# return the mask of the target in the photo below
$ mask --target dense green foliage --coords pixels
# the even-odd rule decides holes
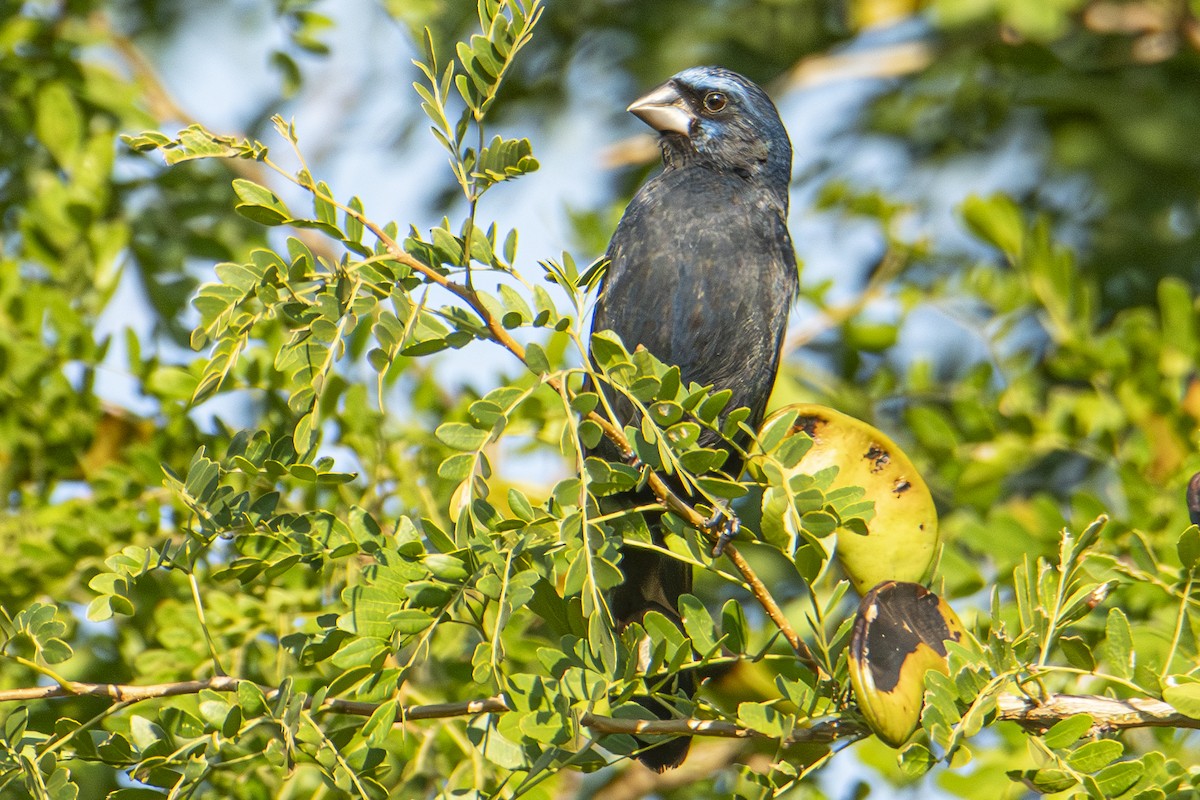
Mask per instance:
[[[1017,797],[1033,792],[1157,798],[1197,796],[1200,746],[1185,730],[1149,727],[1093,739],[1091,718],[1071,716],[1039,734],[998,719],[1000,696],[1070,694],[1159,699],[1200,720],[1200,624],[1194,587],[1200,543],[1182,498],[1188,477],[1200,469],[1200,204],[1199,200],[1200,29],[1189,4],[940,0],[920,9],[882,2],[531,2],[384,2],[420,44],[415,94],[447,157],[444,223],[429,230],[379,219],[355,197],[336,195],[305,159],[304,132],[280,117],[237,135],[204,129],[166,97],[141,49],[186,18],[186,3],[0,2],[0,622],[0,796],[48,798],[493,797],[822,797],[852,791],[918,784],[920,796]],[[929,676],[922,733],[898,757],[866,732],[848,693],[845,648],[856,603],[827,551],[831,533],[873,513],[859,488],[832,489],[832,473],[792,474],[811,442],[782,423],[755,433],[748,476],[720,474],[721,453],[696,446],[700,426],[716,426],[723,393],[681,383],[677,369],[600,336],[586,366],[588,301],[602,266],[597,252],[527,253],[486,218],[485,192],[537,169],[538,142],[520,133],[525,117],[552,118],[565,95],[572,55],[600,41],[617,50],[612,62],[644,87],[691,63],[722,62],[786,94],[791,67],[880,23],[920,14],[921,58],[863,108],[860,133],[893,142],[911,173],[989,162],[1015,133],[1034,151],[1009,192],[971,197],[955,209],[960,241],[919,228],[935,198],[842,180],[832,168],[819,196],[825,218],[867,224],[887,247],[856,300],[832,302],[835,288],[801,279],[810,319],[792,341],[772,405],[820,401],[872,422],[905,447],[937,498],[946,547],[934,587],[955,606],[977,641],[950,650],[951,677]],[[811,650],[824,680],[798,659],[738,571],[679,516],[670,516],[669,550],[698,571],[683,630],[650,615],[651,669],[638,673],[633,632],[615,636],[604,606],[622,536],[651,547],[643,528],[599,515],[595,499],[669,472],[689,487],[696,512],[732,501],[745,523],[740,550]],[[746,739],[697,738],[691,762],[655,781],[629,767],[633,738],[603,727],[641,712],[631,696],[660,689],[665,672],[696,662],[729,666],[692,701],[673,700],[684,715],[733,723],[762,735]],[[281,105],[327,48],[321,6],[302,1],[273,4],[286,36],[273,54]],[[970,336],[986,356],[909,345],[931,308],[955,319],[942,338]],[[147,325],[109,335],[102,324],[123,279],[143,292]],[[647,410],[640,429],[615,430],[601,395],[580,391],[586,373]],[[446,383],[437,365],[464,353],[490,365],[485,392]],[[645,468],[581,458],[581,446],[607,435],[623,440]],[[175,685],[165,698],[89,696],[76,684]],[[578,210],[578,242],[606,241],[608,208]],[[101,400],[114,373],[135,389],[137,409]],[[484,713],[427,708],[498,696],[508,707]],[[18,701],[13,689],[58,684],[64,697]],[[815,723],[836,741],[805,740]]]

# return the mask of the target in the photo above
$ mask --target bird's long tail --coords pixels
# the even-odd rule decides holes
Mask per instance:
[[[610,606],[619,630],[635,622],[640,623],[649,611],[658,611],[682,629],[678,597],[691,591],[692,581],[691,567],[671,557],[641,548],[626,546],[622,548],[621,567],[625,580],[611,592]],[[638,739],[643,748],[636,754],[637,761],[658,772],[679,766],[688,754],[691,737],[681,736],[649,745]],[[666,693],[680,691],[691,697],[695,690],[695,678],[689,671],[676,674],[665,688]],[[675,717],[671,709],[660,700],[650,696],[640,696],[633,699],[660,719],[666,720]],[[658,520],[647,518],[656,542],[661,543]]]

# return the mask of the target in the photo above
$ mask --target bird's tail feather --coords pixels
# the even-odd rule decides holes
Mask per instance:
[[[678,602],[681,595],[691,591],[692,575],[690,566],[670,557],[652,551],[627,546],[622,549],[622,570],[625,576],[624,582],[613,590],[610,600],[612,611],[620,631],[635,622],[641,623],[647,613],[654,611],[661,613],[682,630]],[[680,766],[690,749],[691,736],[681,736],[651,743],[636,737],[640,747],[635,757],[640,763],[657,772]],[[695,678],[690,671],[682,671],[672,677],[664,689],[669,693],[681,692],[690,697],[695,693]],[[633,700],[661,720],[673,719],[675,715],[667,704],[652,696],[635,696]],[[658,530],[658,525],[652,525],[652,530]]]

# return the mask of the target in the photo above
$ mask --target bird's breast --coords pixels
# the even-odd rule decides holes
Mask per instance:
[[[792,248],[778,203],[740,178],[699,170],[674,170],[649,183],[630,206],[609,247],[612,261],[593,327],[613,329],[630,348],[641,345],[665,362],[679,365],[684,379],[735,390],[735,401],[754,399],[770,388],[796,277]]]

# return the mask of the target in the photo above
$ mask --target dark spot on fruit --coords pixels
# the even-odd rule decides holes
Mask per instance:
[[[872,443],[864,458],[872,461],[874,465],[870,468],[873,473],[881,471],[890,462],[890,457],[886,449],[882,448],[877,444]]]
[[[811,437],[816,439],[816,432],[818,428],[824,421],[822,418],[815,416],[802,416],[797,418],[793,428],[793,432],[799,431],[803,431]]]
[[[895,495],[899,496],[911,488],[912,484],[902,477],[895,482],[892,490]]]
[[[939,606],[939,599],[935,594],[917,584],[888,581],[876,587],[864,597],[857,615],[850,646],[850,656],[870,669],[876,689],[884,693],[893,691],[900,681],[908,658],[923,644],[945,658],[947,652],[944,640],[960,641],[962,633],[949,630],[949,625]]]

